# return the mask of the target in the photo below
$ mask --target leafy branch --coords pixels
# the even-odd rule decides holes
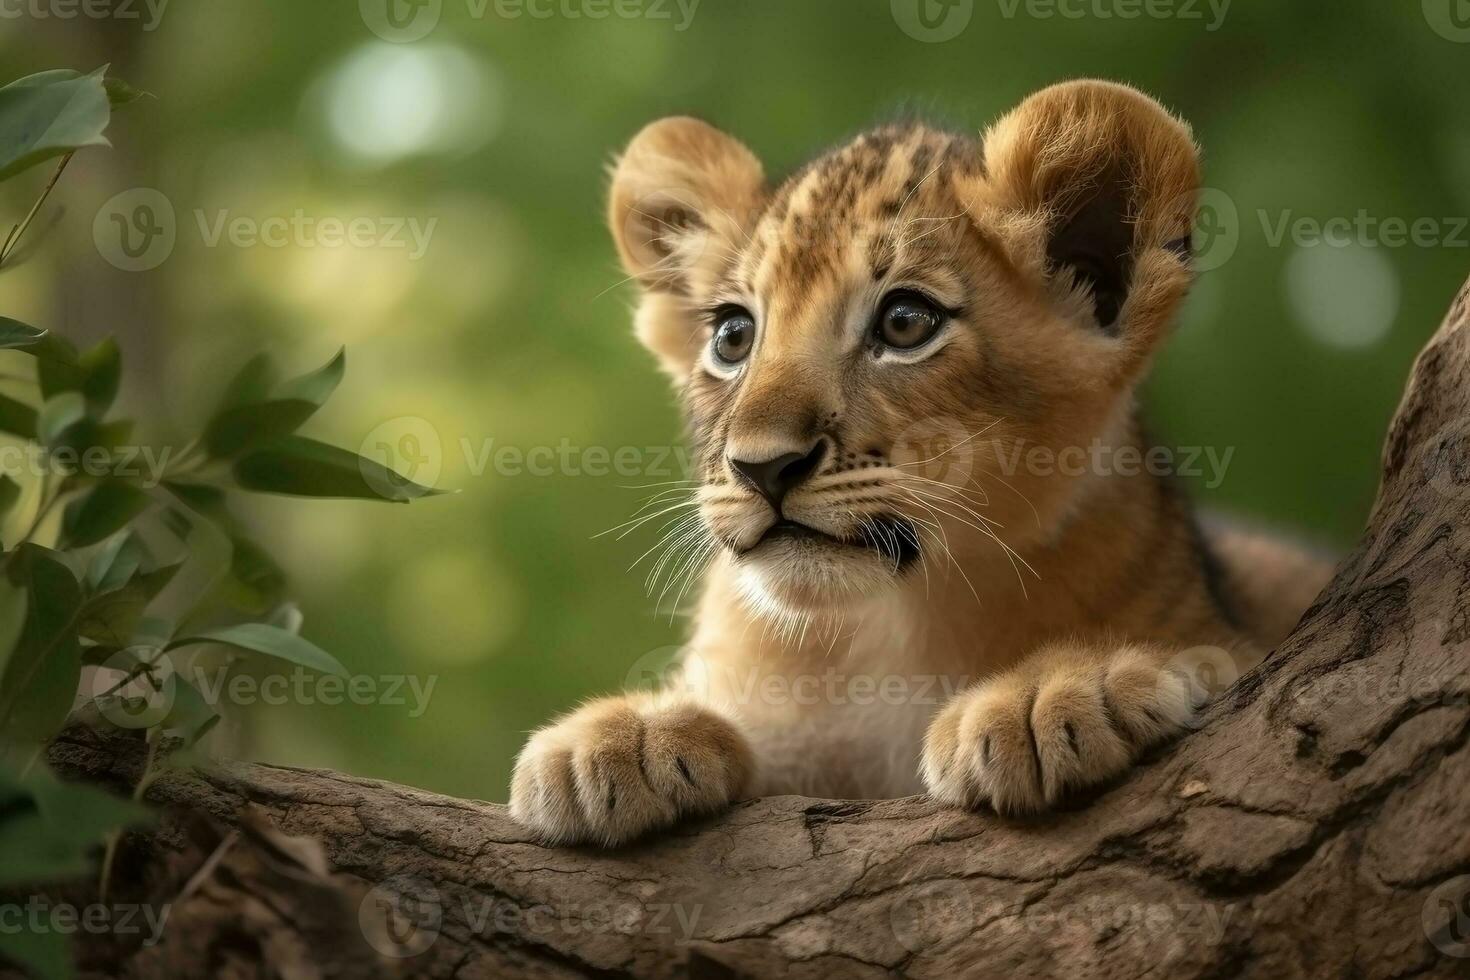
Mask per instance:
[[[314,439],[299,432],[337,390],[346,370],[345,350],[304,376],[283,377],[274,359],[264,353],[247,362],[225,386],[217,405],[175,457],[158,451],[156,472],[144,473],[135,466],[134,420],[113,413],[122,377],[122,350],[112,338],[83,350],[46,330],[0,315],[0,357],[16,362],[0,379],[26,385],[22,398],[0,393],[0,439],[20,443],[35,466],[0,474],[0,888],[73,878],[88,868],[93,851],[104,843],[103,892],[122,829],[148,817],[136,800],[96,802],[97,791],[64,787],[34,761],[70,716],[147,731],[151,754],[168,734],[192,747],[221,720],[190,669],[201,651],[223,659],[227,671],[254,661],[346,677],[347,671],[334,657],[298,634],[300,615],[289,600],[286,572],[252,536],[233,505],[241,492],[405,502],[441,492],[408,479],[377,461]],[[12,226],[0,247],[1,274],[77,151],[103,145],[112,110],[142,94],[106,75],[106,66],[90,74],[50,70],[0,87],[0,182],[49,159],[60,159],[29,211]],[[53,934],[4,938],[7,954],[47,978],[70,974],[63,937]],[[65,811],[69,805],[90,805],[96,819],[80,820]],[[83,670],[91,667],[97,675],[83,686]],[[7,519],[20,530],[6,540]]]

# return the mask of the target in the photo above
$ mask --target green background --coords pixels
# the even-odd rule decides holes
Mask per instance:
[[[684,623],[644,593],[642,568],[626,571],[654,537],[592,538],[629,517],[645,493],[627,487],[680,476],[497,473],[496,448],[670,446],[680,429],[668,388],[629,333],[630,300],[601,221],[606,162],[639,126],[666,113],[697,113],[747,140],[776,176],[877,119],[915,109],[955,127],[978,129],[1033,90],[1069,76],[1106,76],[1140,85],[1192,122],[1205,152],[1207,182],[1234,205],[1230,260],[1203,275],[1147,394],[1161,443],[1235,449],[1223,484],[1193,487],[1203,502],[1338,546],[1350,545],[1372,501],[1381,439],[1412,360],[1470,269],[1470,114],[1463,95],[1470,54],[1435,4],[1234,2],[1220,24],[1202,2],[1172,17],[1101,17],[1130,5],[1093,0],[1074,18],[1006,0],[976,0],[958,37],[930,44],[906,35],[888,0],[701,0],[686,28],[674,3],[634,5],[663,16],[621,17],[585,0],[557,0],[548,18],[467,0],[444,0],[437,26],[420,40],[391,44],[369,30],[373,1],[173,0],[157,20],[59,18],[60,4],[29,0],[22,16],[0,19],[0,64],[7,79],[50,67],[112,65],[114,73],[157,96],[121,111],[110,132],[116,148],[80,153],[54,196],[66,209],[30,260],[0,281],[8,313],[84,342],[115,332],[129,364],[123,407],[150,420],[148,438],[166,445],[205,413],[233,368],[265,347],[305,370],[348,344],[348,379],[310,433],[352,448],[430,431],[440,450],[420,438],[416,456],[459,494],[401,506],[268,499],[252,505],[251,520],[292,573],[308,635],[361,674],[437,677],[427,711],[415,718],[407,705],[258,707],[225,741],[250,757],[391,778],[459,795],[503,800],[511,759],[528,730],[583,697],[613,688],[681,637]],[[196,218],[292,216],[437,220],[422,259],[396,248],[208,244]],[[112,196],[138,186],[159,189],[176,209],[177,243],[163,264],[143,273],[115,269],[94,244],[93,218]],[[1341,246],[1272,240],[1281,220],[1352,218],[1432,219],[1436,242],[1393,246],[1372,230]],[[48,173],[44,166],[11,183],[0,202],[6,224],[19,218]]]

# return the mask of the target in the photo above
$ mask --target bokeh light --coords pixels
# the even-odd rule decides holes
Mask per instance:
[[[1356,243],[1339,247],[1321,243],[1295,249],[1287,262],[1285,273],[1286,292],[1295,321],[1314,339],[1328,346],[1343,349],[1367,348],[1379,344],[1391,330],[1399,310],[1400,285],[1396,271],[1382,248]]]
[[[455,45],[439,44],[416,46],[374,42],[359,47],[329,71],[319,92],[327,130],[337,147],[355,161],[378,166],[416,155],[465,153],[493,138],[501,122],[501,87],[489,65]]]

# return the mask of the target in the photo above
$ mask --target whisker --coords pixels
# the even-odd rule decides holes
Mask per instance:
[[[593,538],[601,537],[623,529],[622,533],[618,534],[615,540],[620,540],[644,524],[661,516],[686,508],[699,506],[699,501],[685,501],[667,507],[657,512],[633,519],[593,535]]]
[[[637,558],[626,570],[630,572],[647,557],[654,552],[676,540],[689,530],[688,522],[698,520],[697,515],[686,515],[680,518],[673,528],[661,534],[655,544]],[[659,567],[656,563],[654,568]]]

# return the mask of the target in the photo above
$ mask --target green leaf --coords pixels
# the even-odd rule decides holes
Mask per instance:
[[[206,450],[211,457],[217,459],[231,457],[251,448],[274,442],[292,433],[314,414],[318,406],[308,401],[300,400],[285,400],[244,405],[229,409],[214,417],[207,426],[203,438]]]
[[[28,594],[25,588],[17,585],[4,578],[0,578],[0,670],[9,661],[21,636],[26,618],[28,602]]]
[[[266,400],[274,389],[278,375],[278,370],[271,355],[263,352],[254,356],[242,366],[226,387],[217,412],[237,406]]]
[[[224,598],[234,607],[259,616],[276,607],[285,596],[288,582],[286,573],[265,549],[241,532],[239,523],[228,510],[225,491],[213,486],[176,481],[165,481],[163,486],[185,504],[190,514],[196,514],[216,526],[228,539],[231,549],[229,575],[224,585]],[[180,515],[180,521],[189,521],[188,515]]]
[[[92,869],[91,852],[100,847],[111,833],[125,828],[144,826],[153,821],[154,815],[146,806],[82,783],[62,783],[43,770],[23,780],[7,775],[3,777],[9,799],[0,822],[0,887],[61,882],[89,873]]]
[[[185,748],[194,748],[221,720],[221,716],[216,713],[211,715],[185,736]]]
[[[39,73],[18,80],[0,89],[0,181],[46,159],[74,151],[85,146],[110,145],[103,133],[109,123],[111,107],[103,79],[96,75],[84,75],[66,69]]]
[[[7,432],[32,441],[36,437],[37,411],[32,407],[0,393],[0,431]]]
[[[422,486],[373,460],[305,437],[291,436],[272,446],[252,452],[236,462],[233,468],[234,479],[242,488],[262,492],[321,498],[348,498],[405,502],[424,496],[440,494],[445,491]]]
[[[0,474],[0,522],[3,520],[19,499],[21,492],[21,487],[8,475]]]
[[[93,555],[86,576],[86,584],[92,593],[108,592],[123,586],[145,565],[153,564],[153,554],[137,533],[129,532],[112,538]]]
[[[318,370],[288,381],[281,386],[278,396],[287,400],[301,400],[310,402],[319,407],[333,394],[341,381],[345,372],[345,348],[341,348],[329,362]]]
[[[228,521],[229,517],[226,507],[226,492],[214,485],[173,480],[166,480],[162,485],[189,508],[204,516],[221,521]]]
[[[114,108],[134,102],[143,97],[151,97],[151,93],[137,89],[121,79],[113,77],[105,77],[103,82],[111,107]]]
[[[179,672],[174,675],[173,697],[167,713],[159,725],[165,728],[184,732],[189,745],[195,744],[219,718],[217,711],[205,699],[199,690],[185,679],[187,672]]]
[[[69,431],[86,417],[86,405],[82,395],[74,391],[67,391],[48,398],[38,415],[36,427],[37,438],[45,445],[55,447],[66,444],[64,438]]]
[[[226,399],[227,403],[211,420],[205,430],[204,443],[210,456],[217,459],[238,455],[248,449],[272,443],[295,431],[321,407],[339,385],[345,370],[345,349],[339,351],[330,362],[318,370],[286,382],[273,397],[266,397],[270,364],[268,360],[254,359],[232,384]]]
[[[40,342],[48,334],[45,330],[33,327],[11,318],[0,316],[0,349],[10,349],[25,348],[33,346]]]
[[[0,672],[0,736],[26,743],[39,743],[52,736],[63,722],[76,694],[81,666],[80,651],[75,626],[81,603],[80,586],[70,570],[47,549],[25,543],[8,569],[10,584],[25,587],[29,595],[27,618],[17,644]]]
[[[130,484],[117,479],[104,479],[93,488],[66,505],[62,525],[62,543],[66,549],[85,547],[102,541],[122,529],[149,506],[150,498],[145,492]]]
[[[232,597],[235,605],[251,613],[262,614],[277,606],[284,597],[287,586],[287,577],[285,572],[266,551],[254,542],[240,535],[231,535],[232,552],[231,579],[235,587]]]
[[[121,356],[116,340],[108,337],[79,356],[78,363],[81,373],[81,389],[91,414],[100,417],[110,408],[118,392],[121,373]]]
[[[187,541],[194,527],[194,520],[187,511],[178,507],[171,506],[163,508],[160,518],[166,529],[181,542]]]
[[[181,562],[176,564],[137,574],[120,587],[107,592],[95,595],[84,603],[78,618],[78,634],[103,646],[121,647],[135,641],[146,607],[172,580],[182,566]]]
[[[87,375],[79,362],[79,355],[75,346],[69,340],[49,333],[43,341],[26,350],[38,359],[38,378],[43,398],[49,399],[66,392],[81,392]]]
[[[346,669],[332,656],[296,634],[277,627],[259,623],[247,623],[206,632],[173,641],[167,646],[170,650],[197,643],[219,643],[262,654],[320,672],[348,677]]]

